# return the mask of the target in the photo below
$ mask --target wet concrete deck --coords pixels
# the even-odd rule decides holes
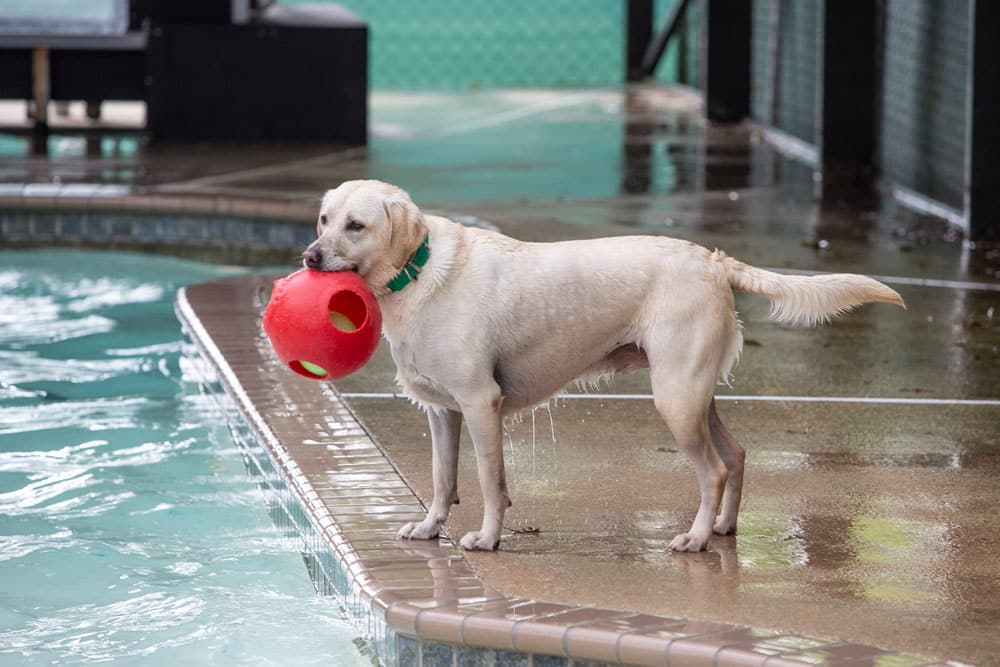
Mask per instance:
[[[995,561],[999,463],[995,452],[999,407],[735,400],[720,404],[720,414],[749,450],[746,486],[739,531],[735,537],[714,537],[705,554],[671,554],[666,548],[671,537],[688,526],[698,500],[693,474],[648,400],[568,397],[509,426],[505,450],[514,505],[507,515],[508,531],[497,554],[468,553],[468,560],[484,579],[505,593],[554,601],[755,625],[813,636],[836,637],[919,654],[990,663],[1000,651],[991,630],[1000,620],[1000,588]],[[431,496],[428,428],[405,400],[346,394],[347,399],[413,488],[427,502]],[[478,527],[481,510],[471,445],[466,435],[460,467],[460,505],[454,509],[448,527],[455,538]],[[819,357],[800,371],[829,375]],[[515,531],[537,527],[538,534]],[[772,345],[766,334],[761,347]],[[818,384],[812,390],[834,389]]]
[[[639,232],[684,237],[761,266],[821,271],[846,270],[886,276],[907,300],[909,311],[873,305],[816,331],[782,327],[766,321],[766,304],[749,296],[738,301],[748,340],[733,388],[720,388],[720,414],[750,453],[739,535],[714,539],[703,554],[670,554],[668,540],[689,523],[698,500],[693,474],[652,409],[643,373],[623,377],[588,397],[572,394],[510,426],[505,450],[514,503],[500,552],[464,556],[481,580],[506,596],[715,621],[867,644],[932,658],[991,664],[1000,657],[1000,575],[994,555],[1000,546],[1000,308],[997,248],[963,244],[948,226],[906,213],[882,196],[816,204],[811,170],[781,157],[749,127],[711,128],[697,120],[697,100],[684,93],[640,88],[626,95],[618,91],[478,93],[470,96],[385,94],[373,100],[375,138],[368,150],[322,147],[290,149],[142,149],[137,154],[90,157],[73,153],[5,162],[1,176],[10,183],[46,179],[119,182],[147,193],[222,198],[261,197],[307,203],[346,178],[375,177],[405,186],[420,205],[534,241]],[[364,370],[335,386],[419,498],[430,499],[429,435],[421,414],[393,392],[393,367],[383,348]],[[460,496],[448,526],[455,537],[477,526],[481,506],[467,438],[461,458]]]

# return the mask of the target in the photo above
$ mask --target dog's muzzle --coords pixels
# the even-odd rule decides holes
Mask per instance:
[[[358,265],[347,261],[340,257],[324,255],[322,251],[318,248],[310,247],[305,250],[302,255],[304,267],[311,270],[325,271],[330,272],[349,271],[358,272]]]

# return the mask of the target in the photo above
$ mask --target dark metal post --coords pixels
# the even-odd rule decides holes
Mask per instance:
[[[44,47],[37,47],[32,50],[33,104],[32,112],[35,131],[41,133],[46,133],[48,129],[48,104],[50,100],[51,86],[50,55],[49,49]]]
[[[970,0],[969,80],[967,92],[968,102],[968,125],[966,147],[966,214],[972,239],[1000,239],[1000,121],[1000,53],[1000,3],[988,0]]]
[[[752,4],[746,0],[705,0],[703,4],[704,36],[702,47],[702,62],[706,115],[710,121],[725,122],[737,122],[750,115],[751,55],[751,16]]]
[[[819,75],[817,81],[817,96],[816,143],[825,186],[830,179],[870,180],[875,149],[876,58],[877,3],[867,0],[821,0],[819,30]]]
[[[626,46],[625,81],[641,81],[644,76],[642,65],[643,57],[652,38],[653,18],[653,0],[625,0],[626,8]]]
[[[670,40],[673,36],[678,35],[685,16],[690,0],[673,0],[668,16],[663,27],[650,42],[642,59],[641,69],[644,76],[652,76],[664,54]]]

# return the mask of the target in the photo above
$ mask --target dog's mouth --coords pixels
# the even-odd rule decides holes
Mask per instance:
[[[359,269],[357,265],[348,266],[333,268],[327,268],[311,269],[311,267],[305,267],[313,270],[317,270],[323,272],[330,272],[334,273],[343,272],[352,272],[359,275]]]
[[[341,262],[327,264],[325,263],[317,265],[304,260],[303,263],[303,267],[309,270],[324,272],[352,272],[358,274],[360,270],[358,263],[339,263]]]
[[[329,267],[330,268],[325,267],[320,270],[330,272],[348,272],[359,273],[359,268],[357,264],[346,264],[341,266]]]

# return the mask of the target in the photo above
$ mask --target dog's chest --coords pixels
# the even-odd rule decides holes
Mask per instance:
[[[434,364],[429,360],[419,358],[414,347],[402,341],[397,342],[390,339],[390,350],[397,369],[396,380],[405,394],[423,407],[442,407],[450,409],[458,409],[458,404],[444,385],[435,379]]]

